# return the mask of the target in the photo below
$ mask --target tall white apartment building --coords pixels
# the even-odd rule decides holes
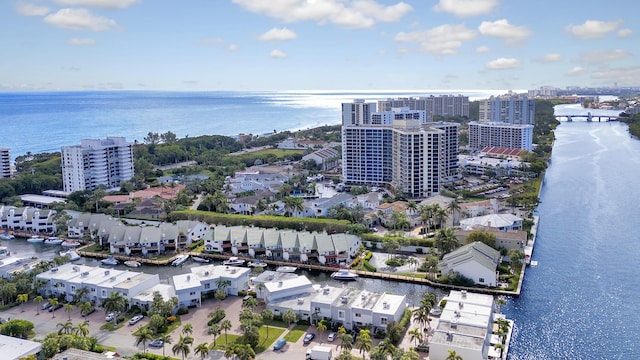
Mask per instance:
[[[342,125],[369,124],[371,120],[371,113],[376,112],[376,103],[366,102],[362,99],[356,99],[351,103],[342,103]]]
[[[11,175],[11,165],[10,150],[11,149],[7,148],[0,147],[0,178],[9,178]]]
[[[533,125],[517,125],[501,123],[493,123],[469,122],[469,147],[473,149],[481,149],[488,146],[517,149],[533,151]]]
[[[362,122],[352,123],[349,114],[343,114],[342,141],[342,167],[343,181],[350,183],[375,185],[390,184],[413,197],[425,197],[438,195],[441,183],[449,177],[457,176],[458,170],[457,143],[458,124],[425,122],[424,111],[410,110],[404,107],[378,113],[372,112],[369,119],[361,119]]]
[[[120,187],[120,182],[131,180],[134,175],[133,143],[126,142],[125,137],[108,137],[104,139],[83,139],[80,145],[62,147],[62,167],[64,191],[69,192],[84,190],[93,190],[100,185],[104,185],[109,189]]]
[[[395,108],[407,107],[411,110],[421,110],[425,111],[425,122],[429,122],[433,121],[434,116],[441,116],[445,117],[450,116],[469,116],[469,100],[468,96],[458,95],[443,95],[439,96],[435,96],[412,98],[414,97],[404,98],[392,98],[378,101],[378,109],[381,111],[389,111]]]
[[[525,95],[515,94],[517,95],[492,96],[488,99],[479,101],[479,122],[491,122],[526,125],[528,124],[533,125],[535,120],[535,100],[531,100]]]

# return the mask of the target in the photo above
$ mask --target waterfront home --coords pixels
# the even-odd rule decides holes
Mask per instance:
[[[277,282],[295,278],[299,276],[298,274],[292,273],[279,272],[270,270],[266,270],[261,273],[255,277],[251,279],[251,283],[256,293],[256,297],[259,299],[264,299],[266,294],[265,293],[265,284],[269,282]]]
[[[429,344],[429,358],[435,360],[445,360],[449,355],[449,350],[453,350],[465,360],[484,360],[488,358],[494,319],[493,296],[462,291],[451,291],[449,295],[445,297],[446,303]]]
[[[315,262],[327,265],[337,265],[351,261],[357,254],[360,243],[360,238],[354,235],[346,234],[332,234],[302,231],[282,230],[237,226],[230,227],[219,225],[209,229],[203,237],[205,241],[205,251],[247,256],[254,257],[264,256],[270,259],[298,262]]]
[[[460,212],[466,214],[464,215],[470,218],[478,217],[491,214],[499,214],[500,204],[496,198],[492,198],[486,200],[464,203],[459,203]]]
[[[258,203],[261,201],[270,201],[273,197],[276,194],[268,190],[255,190],[253,195],[238,197],[234,194],[227,197],[229,201],[230,213],[237,214],[242,214],[249,215],[253,214],[257,211]]]
[[[496,247],[500,248],[501,247],[507,250],[517,250],[524,251],[528,236],[526,231],[520,230],[513,230],[501,231],[495,228],[478,225],[474,225],[469,229],[463,230],[457,229],[455,232],[456,237],[460,243],[465,243],[465,238],[475,232],[483,232],[495,236],[495,241]]]
[[[290,179],[290,175],[277,171],[265,168],[255,170],[247,169],[241,172],[236,172],[233,177],[228,177],[225,182],[225,188],[229,189],[231,193],[236,194],[241,192],[263,190],[267,190],[273,193],[277,193],[279,189],[284,183]]]
[[[19,230],[33,232],[54,233],[56,230],[56,226],[53,218],[57,212],[54,210],[29,207],[20,207],[0,205],[0,229]]]
[[[523,219],[512,214],[490,214],[487,215],[469,218],[460,220],[460,227],[463,229],[469,229],[476,225],[478,225],[495,228],[501,231],[514,230],[522,230],[523,223]]]
[[[267,304],[271,304],[284,298],[300,297],[303,294],[313,293],[312,283],[304,276],[298,276],[276,281],[272,281],[264,283],[264,299]]]
[[[0,260],[0,278],[4,278],[8,279],[12,277],[13,274],[20,272],[28,272],[32,270],[40,261],[40,259],[23,258],[15,256],[8,256]]]
[[[406,307],[406,297],[403,295],[395,295],[383,293],[375,293],[364,290],[360,290],[353,288],[346,288],[332,304],[331,314],[331,318],[334,322],[338,322],[348,330],[362,327],[368,324],[372,325],[372,332],[374,333],[378,330],[385,330],[388,323],[394,321],[400,321]]]
[[[500,252],[481,242],[477,241],[470,244],[465,245],[443,256],[442,260],[438,263],[438,267],[443,276],[452,272],[456,272],[472,280],[477,284],[492,287],[497,286],[498,275],[496,270],[501,260]]]

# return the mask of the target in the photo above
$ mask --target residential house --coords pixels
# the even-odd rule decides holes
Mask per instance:
[[[438,266],[443,276],[452,272],[456,272],[467,278],[471,279],[477,284],[496,288],[498,279],[497,268],[501,260],[500,252],[481,242],[477,241],[470,244],[465,245],[449,253],[444,255]]]
[[[302,157],[302,161],[313,161],[316,165],[320,167],[321,171],[327,171],[336,168],[338,165],[338,160],[340,156],[337,150],[330,147],[326,147],[319,150],[317,150],[309,154]]]
[[[514,230],[521,230],[523,225],[523,219],[512,214],[488,214],[490,215],[479,216],[460,220],[460,227],[463,229],[469,229],[476,225],[478,225],[495,228],[501,231]]]

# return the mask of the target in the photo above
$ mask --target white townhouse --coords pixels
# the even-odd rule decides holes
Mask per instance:
[[[265,284],[269,282],[277,282],[292,279],[300,276],[294,273],[289,273],[279,272],[270,270],[266,270],[261,273],[255,277],[251,279],[251,283],[256,291],[256,297],[259,299],[264,299],[266,295]]]
[[[321,168],[322,171],[327,171],[332,169],[338,166],[338,160],[340,155],[336,149],[329,147],[325,147],[302,157],[302,161],[312,161]]]
[[[14,230],[22,230],[34,232],[55,233],[56,229],[54,218],[57,212],[54,210],[29,207],[20,207],[0,205],[0,228]]]
[[[121,295],[126,298],[129,304],[131,304],[134,297],[148,289],[156,285],[160,284],[159,274],[153,274],[129,272],[127,277],[113,286],[113,290],[120,292]]]
[[[173,286],[168,284],[157,284],[149,288],[134,296],[133,297],[130,302],[131,306],[136,306],[141,309],[149,309],[153,303],[153,300],[156,294],[162,296],[163,300],[167,301],[176,295],[175,290]],[[172,311],[173,313],[177,308]]]
[[[371,323],[374,334],[379,329],[384,330],[389,322],[400,320],[406,307],[406,297],[404,296],[369,292],[365,290],[361,290],[350,288],[344,290],[332,305],[332,321],[341,323],[347,330],[356,329]]]
[[[334,303],[338,300],[345,289],[334,287],[327,285],[323,285],[322,287],[316,290],[316,294],[310,302],[312,317],[315,320],[331,320],[333,317],[332,311]]]
[[[172,283],[174,287],[176,295],[179,301],[179,306],[195,307],[200,307],[201,303],[202,295],[216,291],[222,280],[228,284],[224,289],[230,295],[237,295],[239,291],[248,288],[250,269],[232,266],[216,265],[206,265],[197,267],[191,269],[191,273],[176,275],[172,277]]]
[[[298,276],[294,278],[284,279],[276,281],[268,282],[264,284],[265,302],[269,304],[285,298],[299,297],[302,294],[312,293],[313,291],[312,283],[305,276]]]
[[[450,349],[466,360],[484,360],[488,359],[491,342],[491,336],[494,319],[493,296],[454,290],[446,298],[446,304],[433,335],[429,344],[429,359],[444,360],[448,358]]]
[[[443,256],[442,260],[437,264],[443,276],[453,272],[457,272],[466,277],[473,280],[477,284],[493,287],[497,286],[498,277],[497,268],[501,260],[501,256],[500,252],[481,242],[477,241],[470,244],[465,245]]]

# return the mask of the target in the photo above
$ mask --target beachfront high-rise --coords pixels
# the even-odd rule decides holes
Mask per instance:
[[[517,125],[498,123],[469,122],[469,148],[473,149],[480,150],[488,146],[504,148],[517,149],[533,151],[533,125]]]
[[[468,96],[458,95],[441,95],[435,96],[412,98],[414,97],[404,98],[392,98],[378,101],[378,109],[381,111],[389,111],[395,108],[401,108],[406,107],[411,110],[424,110],[427,123],[434,120],[434,116],[440,116],[444,117],[455,116],[469,116],[469,100]]]
[[[0,178],[9,178],[11,175],[11,166],[10,149],[8,148],[4,148],[0,147]]]
[[[62,147],[62,167],[64,191],[69,192],[84,190],[94,190],[100,185],[105,185],[108,189],[119,188],[121,182],[131,180],[134,174],[133,144],[126,141],[124,137],[108,137],[104,139],[83,139],[80,145]]]
[[[479,101],[479,121],[484,122],[503,123],[525,125],[533,125],[535,113],[535,100],[530,100],[526,95],[520,94],[511,94],[500,96],[492,96],[488,99]]]
[[[342,175],[345,182],[355,184],[380,185],[389,184],[413,197],[426,197],[438,194],[442,182],[458,175],[457,149],[457,133],[458,125],[444,122],[425,122],[425,110],[411,110],[405,107],[371,113],[369,118],[362,118],[355,122],[352,117],[343,113],[342,140]],[[343,105],[343,109],[349,111],[351,107]],[[369,109],[376,105],[372,103]]]

